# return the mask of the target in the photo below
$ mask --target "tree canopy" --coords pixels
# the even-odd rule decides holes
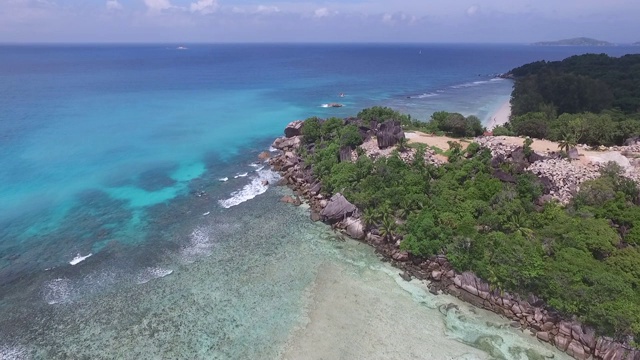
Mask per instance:
[[[438,167],[424,163],[424,150],[418,149],[413,162],[403,162],[398,153],[375,159],[362,155],[353,162],[340,162],[339,156],[342,128],[332,128],[331,132],[315,143],[314,150],[306,155],[306,159],[328,194],[340,192],[363,211],[363,218],[367,226],[376,226],[384,237],[402,236],[401,247],[415,255],[426,256],[445,254],[457,271],[472,271],[498,288],[523,294],[533,293],[545,300],[549,305],[567,316],[575,316],[583,322],[596,328],[599,333],[617,337],[640,336],[640,222],[639,192],[636,184],[621,176],[619,167],[611,165],[604,169],[601,178],[585,182],[570,204],[564,208],[553,202],[540,206],[535,202],[544,192],[542,184],[533,174],[508,168],[516,183],[502,182],[494,176],[490,151],[472,143],[465,152],[451,153],[448,164]],[[443,113],[434,116],[432,121],[461,120]],[[576,119],[572,117],[561,120],[570,122]],[[307,119],[312,125],[316,119]]]
[[[602,54],[588,54],[570,57],[564,60],[552,62],[540,61],[524,65],[508,72],[516,79],[511,97],[512,115],[507,130],[519,135],[558,140],[570,134],[575,142],[593,145],[605,145],[622,144],[626,138],[640,135],[640,55],[627,55],[617,58]]]

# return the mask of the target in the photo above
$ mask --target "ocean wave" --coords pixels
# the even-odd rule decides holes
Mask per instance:
[[[228,177],[225,177],[217,179],[221,182],[225,182],[229,180],[229,179]]]
[[[169,275],[173,273],[173,270],[158,268],[160,267],[147,267],[140,273],[136,277],[136,284],[144,284],[154,279],[162,278]]]
[[[211,255],[212,251],[213,244],[209,235],[210,232],[208,228],[204,227],[200,227],[193,230],[189,237],[189,244],[183,248],[181,252],[181,256],[182,260],[188,263],[192,263],[202,256],[207,256]]]
[[[44,299],[49,305],[67,303],[71,301],[72,287],[71,280],[64,278],[58,278],[47,282],[44,286],[43,295]]]
[[[225,208],[229,208],[254,198],[259,195],[267,191],[270,183],[274,183],[278,181],[280,177],[278,174],[270,170],[264,170],[264,169],[257,172],[257,177],[252,178],[251,182],[241,189],[231,193],[231,197],[223,200],[219,200],[220,205]],[[263,183],[266,179],[267,184]]]
[[[482,80],[464,83],[456,85],[450,86],[450,88],[457,89],[472,87],[478,86],[486,84],[491,84],[489,83],[500,81],[504,81],[504,79],[500,78],[493,78],[489,80]]]
[[[83,256],[81,256],[78,252],[77,256],[72,259],[69,263],[69,264],[73,266],[78,264],[79,263],[92,256],[92,253],[87,254],[89,255]]]
[[[246,172],[244,173],[238,174],[234,176],[234,179],[245,177],[249,176],[248,175],[248,173]]]
[[[424,93],[422,94],[413,96],[409,96],[409,98],[416,99],[420,99],[432,97],[440,95],[436,93]]]

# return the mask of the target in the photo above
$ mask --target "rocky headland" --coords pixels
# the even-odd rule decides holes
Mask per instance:
[[[282,177],[282,183],[290,187],[295,193],[295,197],[285,197],[281,200],[298,206],[304,200],[310,205],[311,220],[325,222],[339,232],[354,239],[368,243],[387,261],[402,271],[402,277],[408,280],[413,277],[430,281],[430,288],[433,293],[443,292],[457,297],[469,303],[504,316],[512,321],[512,326],[528,330],[541,341],[548,342],[577,359],[630,359],[640,360],[640,351],[607,337],[597,335],[594,330],[571,319],[564,318],[533,295],[511,294],[494,288],[471,272],[460,273],[455,271],[445,256],[418,257],[400,249],[401,236],[384,237],[376,228],[368,229],[361,218],[361,211],[340,193],[325,195],[322,191],[322,183],[314,177],[311,166],[305,163],[300,150],[306,146],[301,135],[302,121],[296,121],[287,125],[284,136],[276,139],[272,146],[280,151],[269,159],[269,163]],[[565,159],[554,153],[525,152],[522,146],[513,145],[493,137],[480,137],[474,141],[491,150],[494,176],[504,182],[514,182],[513,176],[501,170],[500,165],[506,162],[513,166],[535,174],[544,186],[544,194],[539,200],[540,204],[554,199],[562,203],[567,203],[583,182],[597,177],[601,164],[579,162],[576,148],[570,152],[570,159]],[[346,124],[357,125],[365,140],[361,147],[369,157],[387,156],[396,148],[398,142],[406,136],[399,123],[392,121],[381,123],[374,122],[366,126],[357,119],[345,119]],[[340,161],[354,161],[358,155],[350,149],[340,149]],[[439,166],[443,162],[432,150],[425,152],[425,161]],[[624,153],[640,153],[640,145],[635,144],[610,150]],[[408,149],[400,154],[405,161],[412,160],[416,150]],[[627,171],[629,177],[636,179],[637,172],[632,168]]]

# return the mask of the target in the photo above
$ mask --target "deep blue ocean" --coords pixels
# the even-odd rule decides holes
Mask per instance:
[[[485,121],[510,97],[512,83],[494,76],[535,60],[555,60],[586,52],[605,52],[616,56],[639,51],[635,48],[538,47],[521,45],[188,45],[167,45],[48,45],[0,46],[0,358],[278,358],[303,310],[303,295],[314,280],[320,264],[350,260],[321,225],[307,223],[305,212],[277,202],[286,189],[264,186],[261,179],[275,180],[277,176],[256,160],[289,121],[311,117],[348,116],[372,105],[390,106],[425,121],[435,111],[444,110],[476,115]],[[322,107],[331,101],[346,105],[341,108]]]

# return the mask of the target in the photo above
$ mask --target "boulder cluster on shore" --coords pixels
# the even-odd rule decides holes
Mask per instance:
[[[370,244],[388,261],[403,271],[402,276],[407,280],[412,277],[430,281],[430,288],[433,293],[444,292],[455,296],[478,307],[484,308],[504,316],[512,321],[512,326],[530,330],[538,339],[552,344],[576,359],[629,359],[640,360],[640,351],[607,337],[597,336],[594,330],[570,319],[563,318],[533,295],[525,297],[500,291],[470,272],[457,273],[444,255],[427,258],[417,257],[399,248],[401,238],[395,236],[390,238],[381,236],[377,229],[367,230],[361,219],[359,209],[338,192],[327,198],[322,192],[322,184],[314,176],[311,167],[305,163],[298,151],[303,145],[301,120],[289,124],[285,130],[285,136],[275,140],[272,146],[281,151],[269,159],[271,166],[281,174],[283,183],[289,186],[295,193],[295,197],[285,197],[281,200],[298,205],[304,200],[309,203],[312,221],[322,221],[350,237]],[[549,154],[543,155],[534,153],[525,155],[522,147],[505,144],[492,137],[475,139],[481,146],[489,148],[496,163],[507,162],[531,172],[540,178],[548,193],[541,201],[555,199],[566,204],[582,182],[598,177],[599,165],[584,166]],[[370,156],[387,156],[389,151],[404,134],[397,123],[374,124],[369,130],[366,154]],[[511,181],[508,174],[497,171],[495,175],[502,181]],[[425,154],[425,161],[438,164],[431,151]],[[406,160],[413,159],[409,150],[402,158]],[[354,158],[351,152],[345,159]]]

